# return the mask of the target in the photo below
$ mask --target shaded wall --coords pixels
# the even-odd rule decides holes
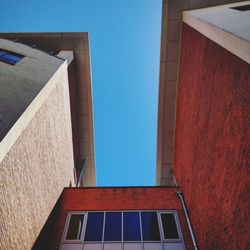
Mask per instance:
[[[201,249],[247,249],[250,244],[250,233],[249,229],[250,217],[249,209],[250,205],[249,199],[250,187],[250,105],[250,66],[240,59],[202,35],[188,25],[183,23],[180,66],[175,143],[174,170],[177,181],[183,190],[199,244]]]
[[[78,102],[77,96],[78,98],[78,91],[75,74],[74,61],[68,66],[69,91],[70,97],[71,122],[72,128],[73,149],[75,167],[78,167],[80,162],[80,153],[79,136],[79,132],[78,121],[79,117]]]
[[[12,65],[0,61],[0,116],[0,143],[22,114],[53,75],[64,61],[39,50],[20,43],[0,38],[0,48],[13,52],[18,53],[24,56],[16,65]]]
[[[155,187],[108,187],[104,188],[65,188],[60,199],[60,204],[55,209],[53,215],[48,223],[49,226],[43,230],[43,235],[40,236],[39,240],[33,249],[59,249],[62,235],[68,211],[114,210],[143,210],[150,209],[163,210],[168,209],[177,211],[181,226],[185,244],[187,249],[192,249],[192,245],[184,215],[179,199],[176,194],[179,188]]]
[[[65,63],[65,67],[56,78],[51,79],[50,84],[53,79],[56,81],[55,86],[48,97],[23,131],[0,164],[0,249],[30,249],[34,243],[64,187],[69,186],[73,179],[73,159],[69,96],[67,72]]]

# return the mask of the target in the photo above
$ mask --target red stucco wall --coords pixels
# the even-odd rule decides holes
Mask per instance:
[[[126,187],[118,188],[113,187],[109,188],[65,188],[54,212],[50,219],[51,222],[47,224],[47,234],[45,231],[43,237],[41,236],[34,249],[58,249],[61,239],[68,210],[69,211],[76,211],[107,210],[126,210],[169,209],[177,211],[183,233],[184,240],[187,249],[192,249],[191,241],[188,229],[180,201],[176,194],[178,188],[154,187]]]
[[[250,249],[250,232],[249,228],[250,222],[250,128],[250,66],[237,57],[205,37],[195,30],[183,23],[181,54],[179,74],[179,79],[174,162],[174,170],[178,183],[183,190],[196,234],[201,249]]]

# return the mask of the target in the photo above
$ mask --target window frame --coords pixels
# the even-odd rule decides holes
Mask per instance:
[[[67,214],[66,222],[64,228],[62,240],[63,243],[74,243],[83,244],[84,242],[84,238],[86,229],[87,217],[87,212],[79,211],[69,211]],[[69,227],[71,216],[71,215],[75,215],[76,214],[84,215],[83,225],[82,227],[81,236],[79,240],[75,239],[71,240],[70,239],[66,239],[67,234]]]
[[[162,210],[158,211],[158,217],[160,230],[162,242],[169,243],[173,243],[184,242],[184,241],[180,224],[177,212],[176,210]],[[161,218],[161,214],[173,214],[174,216],[176,226],[179,237],[178,239],[166,239],[164,236],[164,232],[163,223]]]

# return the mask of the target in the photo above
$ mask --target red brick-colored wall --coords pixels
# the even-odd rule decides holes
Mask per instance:
[[[177,211],[183,233],[185,244],[187,249],[192,249],[192,244],[187,225],[182,207],[179,199],[176,193],[179,188],[155,187],[112,187],[106,188],[65,188],[50,220],[47,224],[47,229],[44,230],[44,235],[40,237],[34,249],[58,249],[62,236],[68,210],[69,211],[73,211],[110,210],[141,210],[154,209],[158,210],[163,209],[169,209]]]
[[[175,143],[174,170],[178,184],[183,190],[196,234],[200,249],[250,249],[250,201],[250,96],[250,66],[245,62],[205,37],[188,25],[183,24],[181,54],[180,61]]]

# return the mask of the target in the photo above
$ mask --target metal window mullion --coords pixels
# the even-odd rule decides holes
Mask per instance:
[[[103,227],[102,240],[102,250],[104,250],[104,236],[105,230],[106,216],[106,211],[104,211],[104,216],[103,223]]]
[[[181,227],[180,225],[178,215],[176,210],[175,212],[173,212],[174,217],[177,230],[179,237],[179,239],[177,239],[183,243],[184,243],[182,232]]]
[[[139,215],[140,227],[141,243],[141,249],[144,250],[143,236],[142,229],[142,222],[141,215],[141,211],[139,211]]]
[[[83,229],[82,227],[83,232],[81,238],[82,236],[82,248],[84,246],[85,242],[86,227],[87,227],[88,216],[89,212],[87,212],[84,214],[85,215],[83,216],[87,218],[84,218]]]
[[[121,211],[121,236],[122,244],[121,242],[122,246],[122,250],[124,250],[124,244],[123,239],[124,241],[123,236],[123,211]]]
[[[156,210],[157,215],[158,225],[159,225],[160,237],[161,242],[162,250],[164,250],[164,239],[163,230],[161,218],[161,212],[157,211]]]

